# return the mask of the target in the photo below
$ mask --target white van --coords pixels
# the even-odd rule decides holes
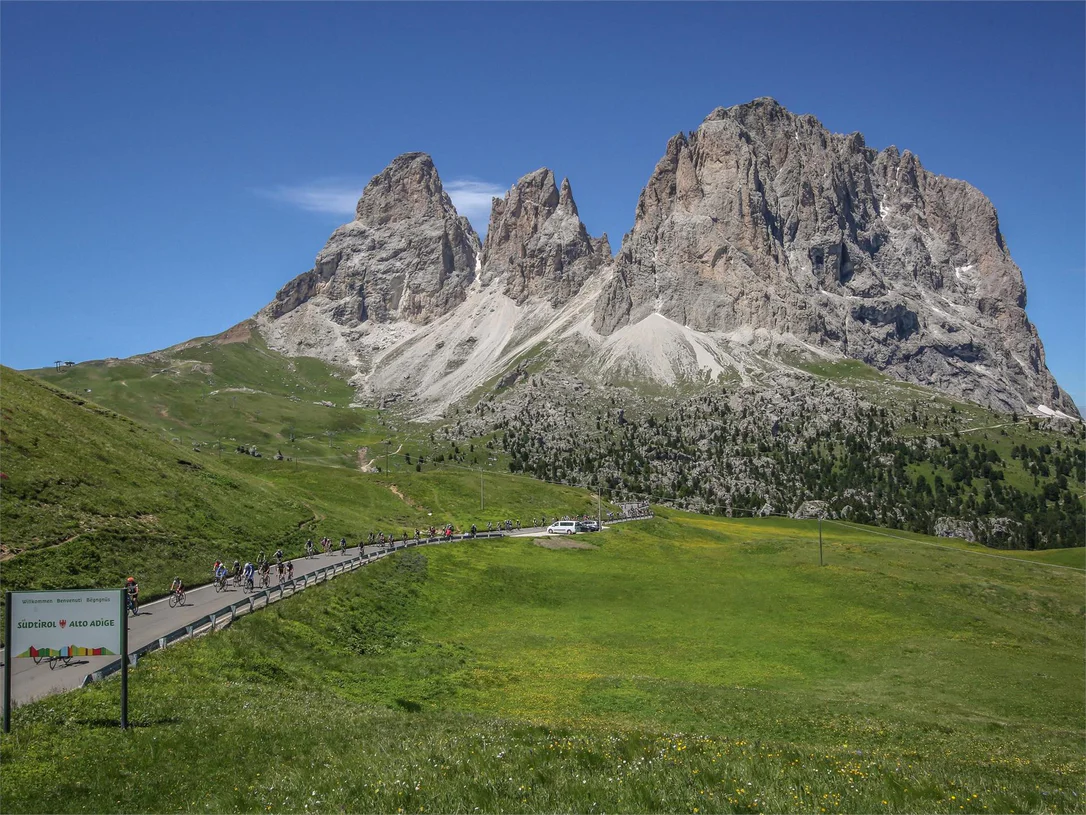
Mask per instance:
[[[549,526],[546,531],[550,534],[574,534],[581,530],[580,525],[574,521],[559,521]]]

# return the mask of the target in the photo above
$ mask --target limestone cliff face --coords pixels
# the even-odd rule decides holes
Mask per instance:
[[[521,178],[502,199],[494,199],[487,235],[482,252],[482,277],[484,282],[501,285],[505,294],[519,305],[531,298],[541,298],[555,306],[566,302],[580,290],[587,278],[612,258],[606,235],[599,239],[592,239],[580,219],[568,179],[563,180],[560,188],[556,186],[553,171],[543,168]]]
[[[291,281],[279,291],[267,310],[274,320],[317,298],[313,305],[339,326],[350,326],[369,321],[380,323],[401,320],[420,325],[462,303],[475,275],[480,241],[466,218],[458,215],[429,156],[421,152],[401,155],[367,185],[357,206],[355,220],[336,229],[316,259],[314,268]]]
[[[861,134],[832,135],[811,115],[794,115],[769,98],[712,112],[694,134],[673,136],[640,197],[633,226],[616,258],[614,279],[597,300],[593,324],[605,336],[655,313],[700,332],[726,333],[765,329],[866,362],[897,377],[998,408],[1019,409],[1043,404],[1078,415],[1047,369],[1040,340],[1025,313],[1025,285],[1001,235],[995,209],[985,196],[967,183],[931,174],[909,151],[867,149]]]

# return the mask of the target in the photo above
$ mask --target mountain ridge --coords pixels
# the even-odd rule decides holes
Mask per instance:
[[[971,184],[929,173],[910,151],[868,149],[861,134],[830,134],[812,114],[796,115],[765,96],[746,104],[712,110],[696,131],[671,137],[639,198],[633,226],[612,258],[607,237],[590,237],[579,216],[570,183],[546,167],[525,175],[494,203],[483,244],[447,198],[431,158],[422,152],[400,155],[365,188],[353,221],[336,230],[310,270],[292,281],[255,317],[270,345],[288,354],[309,354],[354,368],[354,384],[363,398],[405,397],[420,416],[436,416],[491,377],[509,374],[519,355],[539,344],[556,348],[556,356],[575,360],[576,372],[604,383],[615,376],[667,384],[780,365],[784,356],[860,360],[894,377],[1000,410],[1079,414],[1046,367],[1043,346],[1025,312],[1025,285],[1002,236],[994,206]]]

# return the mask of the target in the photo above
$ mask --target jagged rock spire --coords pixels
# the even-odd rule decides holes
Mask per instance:
[[[556,185],[554,173],[545,167],[521,178],[502,199],[494,199],[488,230],[482,253],[482,273],[484,282],[502,281],[505,293],[519,304],[531,297],[544,299],[557,306],[567,301],[578,292],[587,278],[611,257],[605,235],[602,240],[592,240],[580,218],[568,179],[563,179],[560,190]]]
[[[368,183],[356,207],[356,219],[336,230],[316,259],[314,268],[287,284],[269,307],[275,319],[318,297],[317,306],[339,325],[351,326],[368,321],[385,322],[399,318],[415,323],[425,323],[463,302],[475,274],[480,243],[468,220],[458,214],[445,190],[429,155],[417,152],[400,155]]]

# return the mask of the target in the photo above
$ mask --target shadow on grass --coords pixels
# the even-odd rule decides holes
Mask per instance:
[[[401,698],[397,698],[395,702],[398,707],[406,711],[414,713],[420,712],[423,706],[419,703],[414,701]]]
[[[69,719],[68,724],[90,728],[103,729],[120,729],[120,721],[119,717],[82,717]],[[128,723],[128,729],[177,724],[183,721],[180,717],[172,716],[162,716],[158,717],[141,717],[137,719],[130,719]]]

